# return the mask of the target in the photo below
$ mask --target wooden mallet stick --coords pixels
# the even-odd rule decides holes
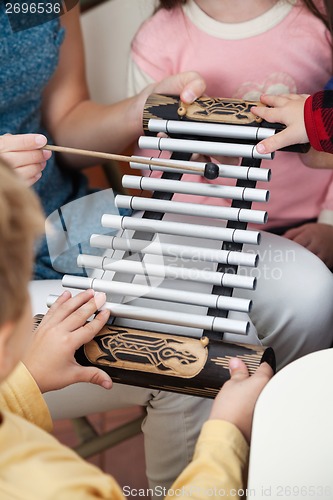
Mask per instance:
[[[202,173],[202,167],[200,167],[182,165],[180,166],[175,163],[170,163],[161,159],[156,158],[152,159],[148,159],[138,156],[128,156],[94,151],[74,148],[52,145],[45,145],[42,149],[68,154],[73,154],[93,157],[110,160],[120,161],[129,163],[132,162],[140,163],[144,165],[163,166],[170,168],[185,170]],[[204,176],[209,179],[212,180],[217,178],[219,174],[219,167],[215,164],[210,162],[206,164],[204,171]]]

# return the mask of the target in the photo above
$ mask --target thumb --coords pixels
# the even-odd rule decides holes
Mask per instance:
[[[189,71],[170,76],[166,78],[156,86],[155,91],[161,93],[165,92],[170,93],[180,94],[181,100],[189,104],[201,96],[204,92],[206,87],[206,83],[199,73],[193,71]]]
[[[112,380],[108,374],[104,371],[95,367],[84,367],[78,366],[77,373],[76,377],[77,381],[90,383],[101,386],[105,389],[111,389],[113,385]]]
[[[180,90],[180,96],[182,101],[188,104],[190,104],[203,95],[206,89],[206,84],[203,78],[199,75],[194,72],[190,72],[192,73],[183,74],[182,83],[182,87]]]
[[[242,360],[238,358],[231,358],[229,362],[229,368],[231,379],[232,380],[242,380],[248,378],[249,376],[248,368]]]

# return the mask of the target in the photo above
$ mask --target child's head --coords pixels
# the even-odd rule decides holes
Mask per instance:
[[[13,171],[0,161],[0,292],[1,296],[0,305],[0,378],[6,376],[20,358],[24,344],[19,345],[20,337],[24,338],[24,334],[31,330],[30,302],[28,296],[27,286],[31,276],[33,259],[34,245],[37,236],[41,235],[44,229],[44,221],[39,202],[35,194],[27,188]],[[8,346],[18,349],[16,353],[8,354]]]

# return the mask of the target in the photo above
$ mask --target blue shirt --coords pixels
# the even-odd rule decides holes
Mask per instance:
[[[48,137],[48,141],[52,143],[52,138],[42,125],[41,108],[43,91],[54,73],[58,63],[60,47],[65,35],[58,18],[32,28],[13,33],[6,13],[4,3],[0,3],[0,135],[7,133],[17,134],[30,133],[42,133]],[[99,206],[91,210],[91,201],[86,204],[83,198],[81,206],[70,204],[71,210],[58,210],[70,203],[91,193],[85,176],[69,169],[62,169],[56,161],[54,153],[46,165],[41,178],[33,187],[39,196],[46,216],[50,216],[56,228],[55,233],[40,243],[36,254],[35,279],[51,279],[61,277],[64,272],[76,274],[81,272],[76,265],[76,254],[80,251],[89,252],[89,235],[93,232],[100,232],[98,228],[100,217],[104,212],[117,213],[114,206],[112,193],[98,196]],[[65,221],[64,213],[70,213],[70,220]],[[60,240],[66,240],[62,249],[58,245]]]

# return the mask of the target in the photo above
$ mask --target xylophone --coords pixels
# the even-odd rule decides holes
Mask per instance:
[[[229,316],[235,311],[247,317],[253,301],[237,297],[237,288],[256,289],[256,278],[238,274],[239,266],[256,267],[258,263],[257,252],[242,252],[243,244],[260,245],[260,232],[247,229],[248,223],[264,224],[268,218],[266,210],[251,210],[252,201],[267,202],[269,195],[268,189],[256,189],[256,181],[269,181],[271,170],[260,168],[261,160],[274,157],[257,153],[255,146],[258,141],[281,130],[282,125],[264,123],[250,112],[251,106],[257,103],[205,97],[186,107],[177,96],[151,95],[147,101],[143,117],[145,135],[139,139],[139,148],[173,152],[170,158],[157,165],[153,159],[145,158],[145,165],[137,161],[131,162],[131,168],[161,172],[160,177],[123,175],[122,183],[124,188],[152,191],[152,196],[117,195],[115,200],[118,207],[134,210],[133,216],[104,214],[101,225],[119,232],[115,235],[91,235],[91,246],[105,249],[105,256],[79,255],[77,265],[93,272],[89,277],[64,275],[62,286],[84,290],[89,288],[107,293],[106,307],[113,311],[111,320],[96,337],[77,351],[76,358],[81,365],[95,365],[107,371],[115,382],[213,398],[229,376],[228,359],[236,355],[243,359],[252,374],[263,359],[273,358],[272,350],[246,343],[249,321]],[[175,193],[232,199],[231,206],[221,207],[172,200]],[[193,153],[211,157],[228,156],[242,158],[240,166],[189,161]],[[181,177],[190,170],[191,175],[202,175],[211,181],[206,183],[184,182]],[[235,186],[216,185],[213,181],[216,177],[237,179]],[[240,343],[226,342],[223,337],[227,331],[239,335]],[[169,137],[160,136],[161,131]]]

